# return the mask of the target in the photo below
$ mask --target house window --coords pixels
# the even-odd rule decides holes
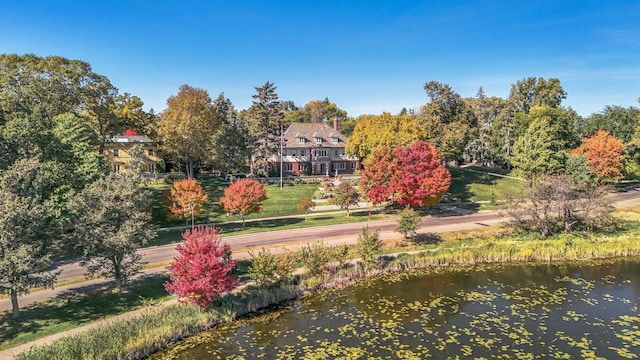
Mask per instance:
[[[354,162],[351,163],[351,168],[352,170],[356,169],[356,163]]]
[[[151,156],[153,156],[154,153],[153,149],[149,149],[148,151],[148,155]]]
[[[332,143],[337,144],[339,142],[339,138],[337,137],[332,137]]]
[[[284,164],[284,170],[288,172],[291,172],[293,169],[293,167],[291,163],[286,163],[288,164]]]
[[[119,149],[114,149],[113,152],[113,156],[115,157],[119,157]]]
[[[327,155],[327,150],[315,150],[314,152],[314,156],[317,157],[326,157]]]
[[[339,154],[338,150],[335,150],[334,152],[334,156],[338,156]]]
[[[153,163],[149,163],[148,165],[147,163],[148,168],[148,172],[150,173],[154,173],[154,165]]]
[[[120,172],[120,164],[113,164],[113,172],[116,173]]]
[[[291,155],[294,156],[296,156],[296,150],[294,149],[291,150]]]
[[[317,144],[321,144],[322,142],[322,138],[320,137],[315,137],[315,143]]]
[[[307,171],[307,164],[298,164],[298,170],[302,172]]]
[[[298,137],[297,140],[299,144],[304,144],[305,142],[305,138],[303,137]]]
[[[342,162],[338,162],[340,163],[335,163],[334,165],[336,170],[345,170],[346,168],[346,163]]]

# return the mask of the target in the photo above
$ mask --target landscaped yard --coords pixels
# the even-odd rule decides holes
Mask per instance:
[[[500,202],[506,199],[510,196],[518,195],[522,190],[524,185],[523,181],[506,175],[502,172],[497,172],[492,169],[474,167],[476,168],[449,168],[452,176],[452,181],[448,196],[448,201],[455,203],[467,203],[458,205],[467,208],[470,206],[475,209],[490,209],[498,207]]]
[[[277,184],[267,185],[268,198],[263,204],[263,212],[248,215],[245,219],[251,219],[301,214],[297,209],[298,202],[304,197],[312,197],[318,186],[311,184],[286,185],[281,189]],[[211,223],[241,220],[241,216],[227,216],[224,210],[220,205],[219,199],[223,196],[224,190],[230,183],[214,177],[198,177],[198,182],[209,196],[203,212],[195,217],[196,223]],[[189,221],[182,219],[173,219],[168,216],[166,193],[171,186],[160,180],[148,186],[154,193],[152,218],[156,225],[163,227],[186,225]]]

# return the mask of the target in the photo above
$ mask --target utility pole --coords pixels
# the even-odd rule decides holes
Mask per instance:
[[[281,129],[280,148],[280,187],[282,190],[283,186],[283,145],[284,141],[283,132],[283,125],[281,122],[280,131]]]

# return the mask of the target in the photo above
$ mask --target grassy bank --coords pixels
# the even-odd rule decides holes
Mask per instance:
[[[20,355],[19,359],[140,358],[181,338],[245,314],[313,290],[353,284],[363,277],[421,268],[442,268],[452,266],[497,263],[565,261],[640,256],[640,237],[637,221],[625,222],[627,229],[622,234],[610,233],[585,236],[581,234],[563,234],[554,238],[543,240],[511,235],[491,238],[502,231],[495,228],[472,232],[444,234],[436,243],[416,245],[402,249],[413,252],[381,256],[378,269],[365,274],[359,266],[347,265],[342,268],[330,268],[322,278],[322,282],[311,289],[298,285],[274,286],[267,288],[249,287],[235,294],[225,296],[209,311],[201,313],[196,309],[188,306],[170,306],[160,309],[150,309],[140,317],[112,324],[107,327],[90,331],[54,342],[49,345],[34,348]],[[633,210],[625,214],[635,218],[638,213]],[[399,248],[389,245],[386,251],[392,251]],[[299,280],[299,285],[310,282]]]

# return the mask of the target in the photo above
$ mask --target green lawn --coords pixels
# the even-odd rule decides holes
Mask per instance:
[[[318,188],[317,185],[301,184],[292,186],[287,185],[280,189],[279,185],[267,185],[267,194],[268,198],[263,204],[263,211],[246,217],[247,219],[251,219],[298,214],[297,203],[304,197],[311,197]],[[198,177],[198,182],[207,193],[209,199],[205,205],[203,213],[196,216],[196,223],[207,223],[240,220],[240,216],[227,217],[225,212],[220,205],[219,200],[224,194],[224,190],[229,184],[228,182],[214,177]],[[183,219],[172,219],[168,217],[167,210],[168,205],[165,199],[166,193],[170,188],[169,184],[160,181],[152,183],[147,187],[154,192],[152,217],[155,224],[162,227],[185,225],[187,221]]]
[[[18,320],[12,318],[11,312],[0,312],[0,350],[9,348],[57,333],[81,326],[94,321],[134,310],[150,304],[156,304],[172,298],[164,289],[162,285],[168,278],[164,276],[148,276],[132,282],[125,293],[121,297],[111,289],[76,290],[67,292],[47,302],[21,307],[21,316]]]
[[[465,207],[471,206],[476,209],[484,209],[495,208],[501,200],[505,200],[509,195],[517,195],[522,191],[524,184],[521,180],[509,177],[504,177],[502,172],[495,172],[491,169],[475,168],[449,168],[452,176],[452,181],[448,196],[448,201],[455,203],[476,203],[474,204],[467,204]]]

